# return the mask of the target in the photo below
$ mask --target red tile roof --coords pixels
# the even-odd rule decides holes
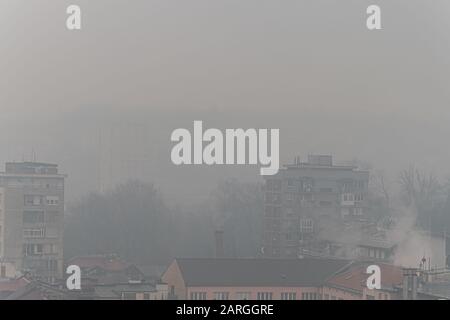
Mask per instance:
[[[94,255],[90,256],[83,256],[72,258],[69,263],[71,265],[77,265],[81,268],[94,268],[98,267],[107,271],[121,271],[128,268],[131,264],[123,260],[116,256],[106,255]]]
[[[402,284],[402,268],[400,267],[382,263],[353,263],[350,267],[327,280],[327,284],[361,292],[366,288],[366,281],[369,276],[366,272],[367,267],[372,264],[375,264],[379,266],[381,271],[381,286],[391,288]]]
[[[5,291],[9,291],[13,292],[27,285],[27,284],[31,282],[27,279],[23,277],[22,277],[15,279],[11,279],[0,281],[0,292]]]

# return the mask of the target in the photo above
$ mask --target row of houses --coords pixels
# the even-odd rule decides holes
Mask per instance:
[[[82,273],[81,290],[67,290],[64,281],[50,284],[26,275],[11,279],[0,279],[0,299],[15,300],[159,300],[175,299],[182,300],[391,300],[414,299],[422,300],[445,299],[450,296],[450,282],[441,282],[437,286],[436,277],[437,271],[431,272],[414,269],[406,269],[386,263],[377,263],[381,273],[381,289],[369,289],[366,284],[368,278],[367,267],[374,262],[352,261],[341,259],[308,258],[296,259],[238,258],[184,258],[176,259],[166,268],[137,266],[126,261],[115,255],[94,255],[74,258],[69,262],[80,266]],[[440,291],[433,290],[436,286]]]
[[[368,278],[367,267],[374,262],[350,261],[346,260],[313,258],[295,259],[224,259],[175,259],[162,276],[162,280],[169,285],[169,295],[176,299],[199,300],[371,300],[434,299],[441,299],[445,297],[420,291],[418,286],[413,288],[405,272],[411,270],[383,263],[378,263],[381,273],[381,289],[369,289],[366,284]],[[421,274],[418,269],[415,274],[418,285],[421,278]]]
[[[135,265],[128,262],[115,255],[90,255],[71,259],[68,264],[80,266],[81,272],[81,290],[68,290],[64,280],[48,283],[34,278],[28,274],[15,278],[9,279],[5,278],[0,280],[0,299],[13,300],[124,300],[164,300],[168,299],[168,285],[161,282],[159,275],[161,273],[161,269],[152,270],[145,272],[141,269],[149,270],[145,268],[139,268]]]

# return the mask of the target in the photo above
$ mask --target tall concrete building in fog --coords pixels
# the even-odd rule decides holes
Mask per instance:
[[[363,221],[367,219],[367,198],[369,174],[367,171],[362,171],[353,166],[334,165],[331,156],[323,155],[310,155],[307,162],[301,162],[298,157],[294,164],[285,166],[275,176],[266,176],[265,187],[265,205],[262,254],[267,257],[299,257],[303,251],[314,248],[317,244],[319,233],[326,229],[324,226],[354,221]]]
[[[29,162],[22,162],[18,163],[6,163],[5,172],[0,172],[0,277],[12,276],[22,273],[28,273],[44,281],[50,282],[62,277],[63,269],[63,227],[64,205],[64,183],[65,175],[59,174],[57,165],[52,164]]]

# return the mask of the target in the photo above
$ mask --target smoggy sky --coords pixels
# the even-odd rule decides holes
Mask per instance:
[[[193,120],[203,120],[208,128],[280,128],[281,163],[289,162],[294,156],[315,153],[334,154],[337,160],[360,159],[393,174],[412,163],[441,175],[449,175],[450,151],[447,140],[450,134],[450,2],[446,0],[423,1],[301,0],[215,0],[161,1],[71,0],[0,0],[0,162],[26,159],[59,163],[63,171],[69,174],[68,197],[73,198],[92,190],[108,187],[131,176],[154,182],[169,194],[185,199],[195,199],[206,195],[218,178],[233,177],[250,180],[260,180],[257,167],[175,167],[170,161],[170,132],[179,127],[192,128]],[[71,32],[65,28],[66,6],[76,3],[82,8],[82,31]],[[368,31],[365,25],[366,7],[374,2],[382,8],[382,31]]]

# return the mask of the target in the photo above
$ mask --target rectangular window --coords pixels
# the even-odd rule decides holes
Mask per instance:
[[[46,221],[49,222],[57,222],[59,213],[58,211],[47,211],[46,214]]]
[[[317,300],[319,298],[317,294],[313,292],[304,292],[306,293],[302,293],[302,300]]]
[[[59,201],[59,197],[57,196],[47,196],[46,199],[46,204],[49,205],[58,205]]]
[[[295,185],[295,180],[291,178],[289,178],[288,177],[287,182],[288,187],[294,187]]]
[[[39,195],[25,195],[24,198],[24,205],[29,206],[38,206],[43,204],[43,196]]]
[[[31,228],[26,228],[24,229],[23,230],[23,236],[26,238],[41,238],[45,237],[45,229],[43,228],[39,228],[35,229]]]
[[[43,245],[41,244],[24,244],[23,247],[23,252],[24,256],[37,255],[39,255],[43,253]]]
[[[294,292],[282,292],[281,295],[281,300],[296,300],[296,293]]]
[[[190,300],[206,300],[206,292],[190,292]]]
[[[257,295],[257,300],[272,300],[272,292],[258,292]]]
[[[236,300],[249,300],[250,298],[250,292],[237,292],[236,295]]]
[[[26,223],[43,223],[44,221],[44,211],[24,211],[23,214],[23,222]]]
[[[300,232],[303,233],[312,233],[313,231],[313,220],[311,219],[300,219]]]
[[[229,294],[228,292],[214,292],[214,300],[228,300]]]
[[[53,259],[49,259],[51,260],[47,260],[47,267],[46,265],[47,270],[52,271],[56,271],[57,269],[57,264],[58,266],[57,260]]]
[[[122,300],[136,300],[136,293],[123,292],[122,295]]]

